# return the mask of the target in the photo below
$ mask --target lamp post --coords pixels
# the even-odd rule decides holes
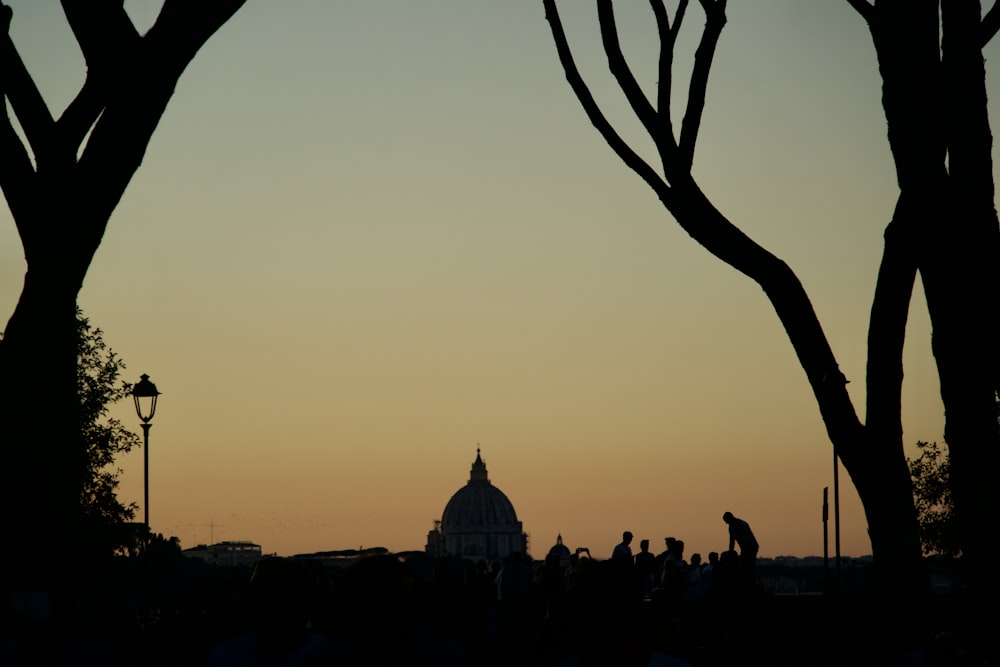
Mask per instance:
[[[149,463],[149,430],[151,426],[151,421],[154,416],[158,397],[160,393],[147,374],[142,374],[139,382],[132,386],[132,394],[137,414],[141,421],[141,426],[143,430],[144,472],[144,523],[147,541],[150,535],[149,528],[149,475],[148,471]]]

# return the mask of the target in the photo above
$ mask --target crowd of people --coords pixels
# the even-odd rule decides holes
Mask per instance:
[[[433,665],[462,667],[514,664],[565,667],[589,665],[713,664],[696,658],[697,654],[719,656],[734,647],[745,647],[750,587],[741,558],[751,552],[747,536],[734,521],[729,523],[736,550],[710,555],[704,564],[696,553],[686,560],[683,540],[668,538],[666,552],[653,556],[645,539],[634,556],[628,531],[609,560],[592,558],[586,548],[564,557],[552,552],[539,562],[518,551],[497,562],[384,554],[361,558],[342,568],[306,558],[267,557],[259,561],[246,581],[229,596],[210,594],[193,579],[175,579],[172,608],[160,607],[140,627],[130,630],[113,611],[104,620],[88,615],[93,636],[86,636],[64,615],[18,612],[0,631],[0,665],[73,664],[114,667],[190,664],[208,667],[264,667],[318,665],[378,666]]]
[[[700,553],[692,553],[689,561],[685,559],[685,541],[672,537],[665,537],[665,550],[655,556],[650,550],[649,539],[640,540],[640,551],[634,554],[631,547],[634,537],[631,531],[623,531],[622,540],[613,548],[611,561],[620,568],[634,568],[633,574],[639,594],[648,599],[654,590],[667,591],[670,597],[691,601],[699,600],[713,590],[715,573],[721,571],[720,575],[726,583],[752,585],[759,545],[748,523],[727,511],[723,515],[723,521],[728,525],[729,537],[728,550],[722,553],[711,551],[704,562]]]
[[[712,651],[716,656],[732,647],[746,647],[739,634],[746,629],[756,542],[747,524],[726,512],[733,550],[709,554],[706,563],[695,553],[686,561],[683,540],[666,538],[666,551],[654,556],[644,538],[637,553],[631,553],[632,534],[626,531],[608,560],[597,560],[583,547],[567,557],[554,551],[539,562],[518,551],[497,562],[437,559],[424,579],[405,562],[391,556],[363,558],[327,581],[319,570],[292,560],[268,559],[259,564],[244,598],[249,613],[246,631],[214,646],[206,666],[264,665],[274,652],[298,656],[286,664],[409,665],[535,664],[573,667],[594,664],[638,665],[657,664],[690,665],[697,655]]]

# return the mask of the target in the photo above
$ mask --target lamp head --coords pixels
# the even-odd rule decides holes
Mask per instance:
[[[133,397],[137,414],[143,423],[149,423],[152,419],[155,413],[157,398],[160,394],[155,385],[149,379],[148,374],[142,374],[138,383],[134,384],[131,392]]]

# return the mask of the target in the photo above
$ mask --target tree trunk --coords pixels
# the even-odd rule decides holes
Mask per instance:
[[[995,536],[1000,533],[1000,487],[994,481],[1000,465],[1000,432],[997,421],[997,392],[1000,373],[998,310],[1000,299],[1000,233],[994,203],[991,132],[989,125],[981,35],[981,8],[978,2],[941,2],[939,18],[937,0],[886,1],[876,4],[871,27],[883,81],[883,104],[889,126],[889,137],[903,199],[913,202],[905,221],[922,281],[933,331],[932,343],[946,417],[945,436],[950,455],[951,487],[970,591],[977,650],[982,651],[984,641],[1000,632],[1000,616],[994,603],[1000,593],[1000,577],[993,562]]]
[[[922,561],[917,516],[913,500],[911,479],[903,448],[900,409],[903,337],[916,265],[907,254],[906,238],[887,231],[886,248],[873,306],[869,343],[868,391],[871,396],[867,425],[859,421],[846,388],[846,383],[804,288],[788,266],[741,234],[719,213],[689,178],[677,176],[672,183],[674,196],[668,207],[679,223],[704,247],[757,282],[776,311],[811,386],[832,444],[859,492],[866,514],[881,597],[884,626],[901,650],[912,647],[914,621],[921,616],[929,587]],[[895,230],[905,210],[898,213],[891,226]]]
[[[203,44],[244,4],[245,0],[215,0],[205,3],[166,0],[153,26],[140,36],[121,3],[62,0],[63,9],[88,66],[84,87],[58,120],[52,116],[8,33],[13,12],[0,1],[0,99],[5,104],[0,120],[0,183],[23,244],[28,267],[21,297],[0,341],[0,434],[8,461],[0,475],[0,496],[9,542],[2,551],[3,582],[7,590],[61,591],[67,582],[54,580],[72,567],[79,535],[81,490],[86,468],[86,451],[81,432],[79,397],[76,393],[77,346],[76,299],[111,216],[142,158],[181,74]],[[22,132],[15,132],[7,109],[16,113]]]
[[[71,564],[65,554],[74,552],[79,538],[80,499],[85,452],[79,426],[79,403],[76,393],[76,297],[83,276],[73,278],[54,268],[28,271],[21,296],[0,343],[0,413],[6,461],[0,482],[7,535],[14,537],[2,551],[5,590],[50,590],[54,582],[61,586],[69,583],[59,580]]]

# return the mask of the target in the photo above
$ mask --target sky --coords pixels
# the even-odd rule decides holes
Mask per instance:
[[[248,1],[190,64],[104,237],[78,299],[82,310],[127,365],[126,379],[147,373],[162,393],[149,437],[150,527],[190,547],[211,541],[250,540],[279,555],[378,546],[397,551],[420,549],[451,495],[466,483],[479,446],[493,482],[512,500],[537,559],[557,540],[607,558],[626,529],[660,549],[666,535],[685,539],[688,553],[726,549],[725,510],[749,521],[766,557],[823,555],[823,487],[833,500],[833,456],[815,400],[773,310],[756,284],[708,254],[682,231],[643,182],[622,165],[590,125],[564,79],[540,0]],[[693,171],[717,207],[752,237],[790,264],[808,290],[863,419],[867,319],[885,228],[897,194],[870,34],[845,0],[759,0],[731,3],[714,65]],[[14,12],[11,35],[54,113],[60,113],[82,84],[86,68],[56,0],[6,0]],[[913,457],[917,440],[941,441],[943,422],[927,322],[918,285],[905,349],[904,438]],[[606,112],[642,155],[653,154],[606,71],[592,3],[563,0],[560,11],[580,66]],[[647,92],[655,90],[657,42],[647,2],[621,2],[618,11],[626,55]],[[24,257],[8,210],[0,209],[0,318],[9,319],[22,286]],[[847,557],[871,553],[862,509],[846,472],[840,471],[841,551]],[[144,472],[141,450],[123,457],[120,497],[141,504]],[[692,2],[675,77],[685,81],[703,16]],[[126,0],[126,8],[141,31],[152,24],[161,2]],[[133,407],[122,403],[112,413],[139,433]]]

